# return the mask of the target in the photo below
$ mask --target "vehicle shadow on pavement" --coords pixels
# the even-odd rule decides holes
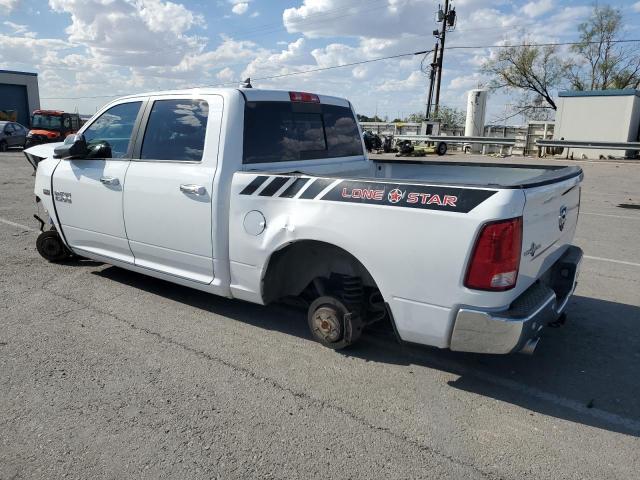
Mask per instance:
[[[448,383],[452,387],[520,406],[534,412],[607,430],[640,437],[640,307],[575,295],[568,306],[568,323],[562,327],[545,329],[534,355],[515,354],[503,356],[462,353],[414,345],[399,345],[393,351],[381,350],[375,346],[376,341],[365,343],[350,354],[381,362],[419,365],[449,372],[460,377]]]
[[[451,387],[516,405],[536,413],[632,436],[640,436],[640,307],[575,295],[568,308],[569,319],[566,325],[558,329],[546,328],[534,354],[492,355],[469,354],[416,345],[397,343],[390,325],[380,324],[366,333],[358,344],[336,353],[375,362],[424,367],[449,372],[460,377],[448,383]],[[304,311],[281,304],[266,307],[216,296],[114,267],[93,271],[98,276],[121,283],[206,311],[231,318],[253,326],[311,340]]]

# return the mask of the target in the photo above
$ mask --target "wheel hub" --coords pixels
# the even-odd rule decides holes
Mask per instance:
[[[338,311],[330,306],[322,306],[315,311],[312,319],[312,323],[314,331],[328,342],[336,342],[341,337],[342,331],[342,325],[340,320]]]
[[[45,241],[43,245],[43,249],[48,255],[53,256],[51,257],[56,256],[60,254],[62,249],[60,243],[54,239],[50,238]]]

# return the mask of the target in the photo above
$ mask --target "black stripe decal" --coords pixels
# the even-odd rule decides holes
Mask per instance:
[[[239,193],[242,195],[250,195],[254,193],[267,179],[269,177],[265,176],[257,176]]]
[[[307,182],[308,182],[309,178],[298,178],[278,197],[285,198],[290,198],[294,197]]]
[[[290,177],[276,177],[260,192],[259,196],[272,196],[288,181]]]
[[[473,189],[451,187],[420,185],[381,183],[345,180],[339,183],[324,195],[321,199],[340,202],[372,204],[399,207],[437,210],[467,213],[497,192],[493,190]]]
[[[318,178],[301,194],[300,199],[310,199],[314,198],[323,190],[336,180],[334,179],[326,179]]]

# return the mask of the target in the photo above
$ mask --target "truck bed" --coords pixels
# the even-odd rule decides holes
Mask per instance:
[[[490,163],[457,162],[439,161],[421,161],[373,160],[376,178],[387,178],[391,180],[406,181],[414,183],[428,182],[434,184],[441,184],[514,189],[515,188],[530,188],[558,182],[581,175],[582,171],[580,167],[574,166],[557,166]]]
[[[434,185],[454,185],[474,187],[487,187],[505,189],[525,189],[555,183],[582,175],[582,169],[577,166],[565,166],[517,164],[414,160],[372,160],[367,163],[361,160],[341,162],[332,164],[315,165],[311,162],[303,168],[297,168],[295,172],[276,169],[249,169],[253,171],[264,171],[265,173],[300,174],[330,178],[361,180],[383,180],[391,182]]]

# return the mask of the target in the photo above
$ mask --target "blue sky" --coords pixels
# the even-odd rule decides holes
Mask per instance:
[[[432,48],[435,41],[430,32],[437,27],[434,20],[438,2],[430,0],[233,0],[190,1],[132,0],[0,0],[0,68],[38,72],[43,106],[91,113],[115,96],[143,91],[217,84],[232,84],[247,76],[255,78],[341,64]],[[578,1],[555,2],[551,0],[510,1],[504,0],[453,0],[459,16],[456,30],[448,35],[447,46],[462,45],[486,46],[519,42],[524,38],[542,42],[575,40],[578,24],[588,16],[593,3]],[[420,57],[408,57],[254,83],[256,87],[304,90],[348,97],[360,113],[396,117],[424,109],[427,78],[419,69]],[[479,72],[480,65],[496,51],[490,47],[446,52],[442,104],[464,108],[466,91],[488,82]],[[640,0],[610,3],[624,11],[626,25],[625,38],[640,38]],[[502,92],[489,96],[489,122],[509,113],[513,100]]]

